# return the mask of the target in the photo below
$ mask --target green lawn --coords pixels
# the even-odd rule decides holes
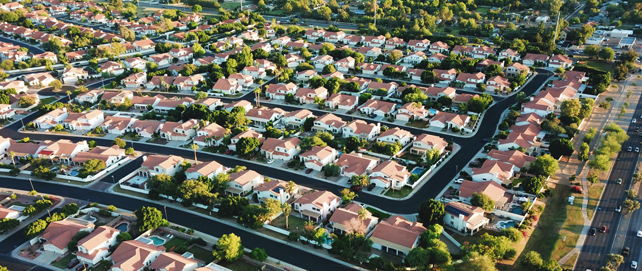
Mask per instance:
[[[391,214],[383,212],[380,211],[371,207],[367,207],[365,208],[373,214],[373,216],[374,216],[380,219],[380,220],[389,218],[391,215]]]
[[[253,271],[260,270],[259,268],[244,262],[240,261],[236,261],[232,263],[224,262],[219,262],[218,264],[229,269],[236,271]]]
[[[99,262],[94,266],[90,268],[89,267],[89,271],[107,271],[111,269],[111,262],[107,260],[103,260]]]
[[[406,123],[406,125],[419,128],[424,128],[430,123],[427,121],[412,121],[414,122],[410,122]]]
[[[476,9],[476,13],[477,12],[481,14],[485,14],[489,12],[490,10],[490,8],[486,7],[479,7]]]
[[[42,102],[32,109],[32,111],[36,111],[40,109],[42,106],[53,103],[54,102],[58,99],[54,97],[48,97],[40,100]]]
[[[122,139],[125,140],[139,141],[140,139],[140,137],[136,138],[134,134],[127,134],[123,136]]]
[[[404,198],[408,196],[413,190],[412,188],[405,186],[398,190],[389,189],[385,194],[387,196],[395,198]]]
[[[609,64],[603,61],[599,60],[587,60],[585,65],[602,71],[607,71],[612,73],[614,72],[614,68]]]
[[[589,219],[591,219],[597,206],[601,196],[604,188],[604,184],[603,183],[599,183],[590,186],[588,191],[589,199],[587,207],[587,214]]]
[[[225,9],[232,11],[239,7],[240,7],[240,3],[230,2],[225,2],[227,3],[222,3],[221,6],[224,10]]]
[[[303,229],[307,220],[305,220],[301,218],[290,215],[288,219],[288,224],[290,232],[291,231],[297,231],[297,226],[300,233]],[[285,218],[284,216],[280,216],[278,217],[272,221],[271,225],[285,229]]]
[[[207,263],[212,262],[215,258],[211,250],[207,250],[203,248],[197,246],[193,246],[188,249],[188,252],[192,253],[196,259],[202,260],[203,261]]]
[[[65,256],[61,259],[51,264],[54,266],[63,269],[67,269],[67,265],[73,259],[77,257],[71,253]]]
[[[176,237],[175,237],[168,241],[164,244],[163,245],[166,249],[170,249],[174,247],[174,248],[177,247],[186,241],[187,240],[182,238]]]

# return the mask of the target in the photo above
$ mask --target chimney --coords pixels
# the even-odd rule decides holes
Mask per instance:
[[[262,116],[262,111],[260,109],[258,112],[259,117],[261,114]]]

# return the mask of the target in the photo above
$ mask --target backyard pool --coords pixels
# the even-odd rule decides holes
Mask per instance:
[[[157,236],[151,236],[147,239],[150,239],[153,243],[155,245],[160,246],[158,245],[162,245],[167,241],[165,240],[164,239]]]
[[[501,221],[497,223],[497,228],[500,229],[504,229],[512,227],[513,227],[517,224],[513,221]]]
[[[116,229],[120,230],[122,232],[127,232],[128,230],[128,223],[122,223],[117,226],[116,225]]]
[[[411,172],[411,174],[416,174],[414,175],[420,176],[421,174],[425,169],[426,168],[420,167],[415,167]]]
[[[524,214],[524,211],[522,207],[520,206],[515,206],[511,208],[510,212],[515,214],[522,215]]]
[[[75,169],[70,171],[70,176],[74,176],[74,177],[78,175],[79,173],[79,171]]]
[[[431,108],[429,109],[428,110],[430,115],[434,115],[437,114],[437,110],[432,108]]]

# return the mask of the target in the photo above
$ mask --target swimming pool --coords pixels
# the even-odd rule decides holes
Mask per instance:
[[[524,211],[522,207],[520,206],[515,206],[511,208],[510,212],[515,214],[522,215],[524,214]]]
[[[122,223],[117,226],[116,225],[116,229],[120,230],[122,232],[127,232],[128,230],[128,223]]]
[[[415,167],[411,172],[411,174],[416,174],[414,175],[420,176],[421,174],[425,169],[426,168],[420,167]]]
[[[165,240],[164,239],[157,236],[150,236],[148,239],[152,240],[153,244],[158,246],[163,244],[167,241]]]
[[[434,115],[438,113],[439,112],[435,109],[431,108],[429,109],[428,110],[430,115]]]
[[[79,171],[75,169],[73,170],[71,170],[70,175],[70,176],[74,176],[74,177],[78,175],[79,173]]]
[[[497,223],[497,228],[502,229],[511,228],[509,227],[513,227],[517,224],[513,221],[501,221]]]

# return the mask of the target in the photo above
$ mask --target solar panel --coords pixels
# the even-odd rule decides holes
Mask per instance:
[[[277,187],[272,190],[278,194],[282,192],[284,190],[286,190],[282,187]]]
[[[469,216],[470,214],[467,212],[461,210],[449,205],[448,205],[446,206],[445,207],[445,211],[452,214],[456,216],[458,216],[461,214],[465,216]]]

